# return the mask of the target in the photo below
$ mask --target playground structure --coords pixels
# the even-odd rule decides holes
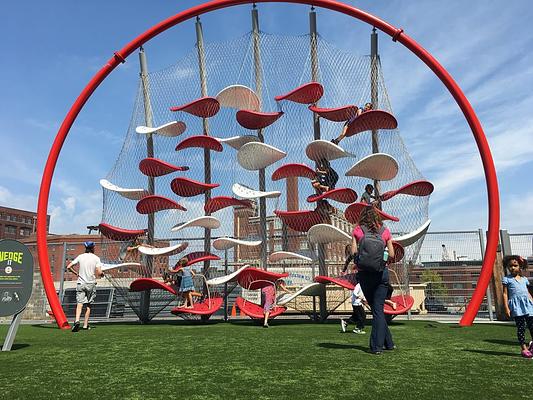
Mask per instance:
[[[306,110],[307,128],[303,120],[302,111],[296,111],[294,107],[301,107],[301,102],[291,101],[290,97],[299,91],[297,87],[293,92],[294,82],[302,83],[303,72],[299,69],[291,68],[298,75],[293,77],[288,76],[283,82],[268,79],[261,72],[272,70],[273,73],[280,74],[275,69],[266,67],[257,69],[256,57],[260,54],[269,54],[262,46],[260,52],[255,48],[261,43],[268,42],[266,38],[261,39],[258,29],[257,11],[256,13],[254,29],[249,39],[254,45],[251,60],[254,59],[255,83],[256,89],[276,84],[283,87],[272,87],[268,90],[272,93],[287,93],[275,99],[283,103],[283,111],[271,112],[264,112],[256,110],[238,110],[236,117],[228,113],[220,119],[221,126],[228,127],[236,126],[235,119],[239,125],[247,129],[258,130],[257,135],[259,141],[251,140],[244,144],[242,139],[227,138],[219,141],[213,140],[208,135],[207,127],[215,130],[215,125],[207,124],[207,119],[215,116],[216,102],[207,96],[207,82],[197,82],[194,89],[197,93],[199,85],[202,89],[201,98],[194,100],[197,96],[193,96],[186,90],[180,91],[179,96],[175,96],[173,100],[183,98],[183,106],[179,106],[174,109],[179,112],[195,110],[193,114],[196,119],[189,119],[175,123],[157,120],[154,124],[153,118],[156,114],[145,93],[149,87],[151,92],[155,88],[148,83],[147,75],[142,75],[142,103],[138,101],[136,107],[143,109],[137,115],[143,115],[144,121],[144,130],[140,129],[143,139],[149,144],[143,148],[154,147],[154,139],[159,131],[163,137],[155,146],[172,136],[185,133],[184,124],[190,129],[200,122],[203,135],[192,136],[179,143],[175,150],[190,149],[200,147],[204,149],[204,179],[192,182],[189,178],[176,178],[168,185],[173,192],[181,196],[194,195],[205,193],[204,211],[209,215],[209,210],[212,205],[208,191],[214,189],[218,184],[211,184],[211,160],[209,156],[209,151],[220,151],[221,147],[220,142],[226,141],[230,145],[238,147],[237,159],[241,167],[248,170],[259,170],[259,186],[255,182],[255,178],[247,182],[237,181],[233,182],[234,193],[244,198],[259,198],[259,219],[263,225],[268,211],[265,198],[277,196],[277,201],[289,205],[301,203],[288,198],[290,193],[295,193],[288,190],[275,190],[268,192],[266,186],[264,169],[274,162],[282,158],[292,164],[302,160],[301,156],[291,160],[290,155],[296,153],[296,149],[290,148],[290,142],[287,142],[287,132],[293,132],[296,125],[303,131],[313,131],[315,146],[305,153],[313,162],[326,157],[331,160],[339,158],[344,159],[349,152],[320,138],[333,138],[340,128],[338,124],[324,124],[319,121],[318,116],[323,119],[332,118],[332,122],[338,122],[342,113],[335,114],[335,110],[331,109],[326,110],[315,103],[323,96],[318,96],[317,81],[323,82],[324,104],[336,106],[340,106],[354,102],[353,93],[359,93],[361,97],[356,99],[357,103],[361,104],[367,99],[371,99],[376,113],[380,111],[391,115],[391,109],[381,78],[377,53],[370,57],[366,65],[351,73],[361,72],[367,67],[366,82],[370,81],[375,86],[359,83],[367,89],[357,88],[351,90],[352,98],[348,99],[342,99],[339,93],[328,91],[328,75],[318,77],[313,75],[318,68],[313,66],[313,59],[323,60],[317,54],[313,57],[313,40],[317,46],[318,40],[315,32],[311,31],[311,46],[307,46],[310,61],[305,72],[309,75],[304,81],[310,81],[309,85],[314,89],[315,97],[307,96],[311,110]],[[135,163],[126,157],[120,158],[113,172],[108,176],[104,195],[103,232],[111,233],[106,237],[113,240],[129,240],[147,233],[147,241],[150,246],[157,244],[157,238],[166,237],[158,234],[157,229],[165,229],[164,225],[156,228],[154,214],[162,210],[185,210],[184,206],[166,196],[155,194],[153,183],[150,179],[160,176],[163,171],[186,171],[183,167],[176,167],[163,160],[156,159],[149,149],[147,158],[145,153],[138,168],[148,176],[148,189],[145,189],[146,181],[137,185],[120,187],[123,183],[116,179],[120,166],[129,165],[124,169],[131,171]],[[494,250],[494,238],[490,234],[498,229],[497,212],[495,218],[495,210],[498,206],[496,181],[492,162],[484,136],[478,121],[466,100],[458,88],[454,85],[452,80],[430,56],[422,51],[414,42],[399,30],[377,19],[354,8],[327,1],[315,1],[314,4],[346,13],[370,23],[379,29],[392,36],[393,39],[405,44],[431,66],[449,87],[463,109],[480,147],[480,152],[484,162],[489,190],[489,206],[490,210],[489,229],[489,237],[483,269],[470,309],[465,315],[465,323],[474,316],[480,301],[479,296],[480,291],[482,297],[488,283],[487,270],[486,266],[492,263],[490,251]],[[369,124],[361,123],[359,128],[352,125],[348,136],[358,134],[355,138],[348,137],[341,143],[348,148],[351,140],[358,139],[359,148],[354,151],[358,156],[366,155],[371,151],[373,155],[386,151],[385,155],[393,153],[393,158],[401,166],[400,170],[410,171],[404,167],[410,162],[407,154],[394,154],[394,150],[402,149],[398,145],[399,133],[395,132],[382,135],[377,131],[382,127],[389,129],[395,125]],[[319,270],[325,271],[324,264],[324,249],[325,241],[332,237],[346,241],[347,237],[342,238],[342,232],[331,233],[336,227],[324,222],[324,214],[315,210],[283,210],[278,209],[279,203],[273,211],[289,228],[295,231],[308,231],[314,226],[319,226],[323,232],[310,235],[309,239],[317,246]],[[394,201],[406,197],[396,195],[403,194],[425,196],[431,192],[432,188],[428,182],[422,180],[420,176],[402,176],[388,187],[381,181],[392,175],[394,167],[385,169],[385,176],[369,176],[361,175],[365,168],[355,165],[350,170],[350,174],[358,174],[366,179],[371,179],[382,198],[382,202],[391,201],[391,210],[407,209],[400,203],[394,208]],[[136,40],[126,47],[124,51],[119,52],[97,76],[90,85],[93,89],[113,68],[136,48],[160,31],[163,27],[167,28],[193,16],[219,8],[246,2],[230,1],[216,1],[184,12],[167,21]],[[398,219],[400,224],[408,224],[396,229],[392,225],[392,230],[403,233],[404,246],[413,246],[413,254],[416,254],[416,243],[427,229],[427,201],[415,203],[415,211],[409,206],[407,214],[399,217],[397,213],[385,214],[391,221]],[[59,133],[49,158],[43,179],[38,211],[39,215],[46,214],[46,206],[49,186],[54,165],[61,145],[77,113],[85,101],[76,102],[75,107],[66,120]],[[43,219],[38,220],[39,254],[45,285],[52,308],[60,326],[65,327],[66,322],[62,316],[57,304],[50,292],[46,268],[46,243],[46,234],[43,245],[42,224]],[[260,266],[267,268],[266,228],[261,230],[261,249]],[[363,206],[356,203],[348,207],[344,214],[348,222],[356,222],[357,214]],[[150,303],[150,292],[144,289],[139,300],[139,311],[141,315],[146,316],[146,304]],[[347,199],[353,201],[353,193],[348,191],[337,191],[329,198],[337,201]],[[131,196],[138,196],[138,202],[135,208],[138,214],[130,212],[127,207],[123,207],[119,205],[121,201],[129,201],[131,206]],[[301,183],[292,179],[300,176],[286,170],[284,177],[287,181],[287,189],[291,184],[300,187]],[[153,273],[150,259],[152,255],[144,253],[147,261],[141,263],[145,269],[142,274],[147,275]],[[209,227],[203,227],[206,229],[204,255],[208,254],[208,248],[211,244],[211,232]],[[239,82],[241,79],[223,71],[223,78],[232,82]],[[250,153],[257,154],[258,149],[267,149],[268,156],[262,157],[251,157]],[[342,76],[349,82],[363,82],[348,75],[347,71],[343,71]],[[287,232],[283,251],[290,251],[290,235]],[[133,139],[131,126],[126,140],[139,140],[140,135]],[[202,259],[204,263],[204,272],[209,270],[209,259]],[[128,210],[128,217],[135,219],[127,221],[120,210]],[[363,185],[359,183],[351,183],[349,187],[357,187],[360,191]],[[275,139],[288,145],[281,151],[282,146],[276,144]],[[161,123],[160,128],[150,132],[152,125]],[[263,95],[259,89],[258,98],[264,101],[268,97]],[[179,221],[168,219],[167,224],[176,225]],[[301,166],[304,174],[308,179],[309,170]],[[245,183],[258,190],[250,190],[241,184]],[[290,59],[283,66],[291,70]],[[129,197],[119,196],[121,191],[126,191]],[[86,99],[90,92],[89,90],[80,97]],[[203,64],[201,55],[199,65],[205,67],[210,64]],[[316,199],[311,198],[307,201],[322,201],[324,198]],[[296,60],[293,65],[307,65]],[[111,185],[115,185],[120,190],[110,190]],[[370,130],[367,134],[361,134],[361,129]],[[147,215],[146,220],[139,220],[141,215]],[[321,71],[330,71],[321,64]],[[345,171],[349,168],[336,167],[336,169]],[[149,275],[139,279],[152,279]],[[232,243],[239,247],[244,243]],[[201,26],[197,24],[197,30],[201,31]],[[248,106],[258,108],[250,102]],[[382,115],[378,120],[382,122],[384,119]],[[193,215],[190,219],[202,217]],[[271,47],[275,48],[275,43],[270,43]],[[156,96],[160,100],[166,96]],[[195,257],[190,260],[195,261],[200,259]],[[231,201],[244,201],[239,198]],[[303,1],[294,1],[298,3],[308,3]],[[410,232],[419,232],[420,234],[410,234]],[[289,120],[289,116],[293,116],[294,120]],[[295,144],[301,147],[301,141]],[[164,147],[160,153],[166,153]],[[178,244],[164,247],[171,248]],[[124,221],[128,222],[125,229]],[[342,118],[350,114],[345,113]],[[269,145],[262,142],[269,141]],[[209,293],[207,299],[211,301]],[[140,157],[139,153],[133,156]],[[306,87],[304,83],[300,88]],[[291,45],[291,49],[297,48]],[[169,105],[165,104],[161,109]],[[285,125],[279,125],[284,121]],[[322,294],[321,299],[326,298]],[[276,132],[275,126],[279,127]],[[305,190],[302,185],[301,191]],[[231,241],[229,237],[226,242]],[[297,95],[296,99],[301,100]]]

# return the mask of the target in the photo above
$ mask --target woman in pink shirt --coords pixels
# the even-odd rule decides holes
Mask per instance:
[[[389,229],[384,226],[381,218],[373,206],[368,206],[361,213],[358,225],[354,228],[351,251],[355,258],[358,269],[357,279],[371,308],[373,317],[372,322],[372,329],[370,337],[370,351],[374,354],[382,354],[383,350],[393,350],[395,346],[389,329],[387,325],[383,309],[389,285],[389,274],[385,259],[394,257],[394,249],[392,245],[392,237]]]

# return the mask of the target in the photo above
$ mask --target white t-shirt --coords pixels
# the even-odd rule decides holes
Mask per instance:
[[[96,283],[96,278],[95,273],[96,267],[102,267],[101,261],[99,257],[92,253],[84,253],[79,255],[73,260],[72,265],[79,264],[79,269],[78,273],[79,275],[77,281],[79,283]]]
[[[352,293],[351,300],[353,306],[362,306],[362,301],[366,299],[365,298],[363,292],[359,283],[355,286],[355,287]]]

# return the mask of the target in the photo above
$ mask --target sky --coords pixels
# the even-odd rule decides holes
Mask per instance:
[[[54,1],[34,1],[3,3],[4,15],[11,15],[0,26],[2,37],[0,131],[3,155],[0,159],[0,205],[36,211],[42,171],[58,129],[72,103],[93,76],[116,51],[153,25],[200,2],[188,1],[97,0],[90,2]],[[533,90],[533,32],[530,28],[533,10],[530,0],[516,0],[505,4],[495,1],[371,0],[346,2],[401,28],[427,50],[448,70],[464,92],[478,116],[488,139],[497,170],[501,205],[501,228],[513,233],[533,232]],[[380,34],[381,61],[390,100],[405,144],[420,172],[436,186],[430,202],[431,231],[487,229],[487,194],[480,157],[472,134],[459,108],[438,78],[414,55],[384,34]],[[85,226],[100,223],[102,204],[102,190],[98,182],[110,171],[120,151],[130,119],[138,83],[138,60],[135,52],[103,82],[80,113],[66,140],[57,164],[50,194],[48,212],[51,216],[50,232],[55,233],[86,233]],[[319,35],[343,50],[368,55],[370,26],[329,10],[317,9]],[[170,29],[145,45],[151,72],[165,68],[190,51],[195,42],[194,20]],[[302,35],[308,32],[308,6],[284,4],[258,4],[261,30],[269,33]],[[205,42],[241,37],[250,30],[250,4],[202,15]]]

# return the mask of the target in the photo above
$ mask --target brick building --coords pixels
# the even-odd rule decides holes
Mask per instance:
[[[0,206],[0,239],[11,239],[18,240],[30,237],[35,232],[36,228],[37,213],[29,211],[23,210]],[[49,229],[50,217],[47,214],[47,233]]]

